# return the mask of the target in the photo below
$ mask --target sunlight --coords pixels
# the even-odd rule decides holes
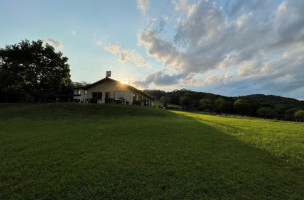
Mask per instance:
[[[123,84],[124,84],[128,85],[128,81],[119,81]]]

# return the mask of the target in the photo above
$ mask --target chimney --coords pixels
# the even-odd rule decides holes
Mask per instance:
[[[111,71],[106,71],[106,78],[111,77]]]

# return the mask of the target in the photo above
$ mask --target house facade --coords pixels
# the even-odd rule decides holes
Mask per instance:
[[[125,84],[113,79],[107,77],[92,84],[88,85],[84,87],[76,88],[74,90],[74,102],[80,102],[84,103],[88,102],[95,103],[107,103],[114,104],[147,105],[153,105],[153,99],[146,94],[132,86]]]

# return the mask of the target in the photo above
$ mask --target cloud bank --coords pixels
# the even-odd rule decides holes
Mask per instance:
[[[118,62],[124,63],[127,61],[133,62],[134,63],[138,66],[149,66],[148,62],[138,53],[134,50],[131,51],[126,49],[122,49],[118,43],[111,43],[103,49],[113,54],[118,54],[119,56],[118,60],[120,61]]]
[[[165,68],[174,70],[176,75],[166,74],[162,71],[150,73],[143,81],[137,83],[145,85],[163,83],[158,81],[163,77],[168,78],[168,82],[178,85],[187,85],[206,88],[221,84],[224,87],[234,87],[238,93],[256,93],[261,92],[285,95],[304,87],[303,81],[304,73],[304,16],[302,12],[304,8],[304,1],[293,0],[281,1],[277,4],[269,0],[250,0],[246,1],[238,0],[220,6],[214,1],[202,0],[190,5],[187,0],[181,0],[172,2],[177,15],[172,38],[164,37],[161,32],[167,24],[163,23],[161,27],[148,25],[138,33],[138,41],[146,50],[147,55],[161,62]],[[221,73],[196,81],[195,76],[203,75],[209,72],[219,72]],[[230,75],[222,72],[229,71]]]

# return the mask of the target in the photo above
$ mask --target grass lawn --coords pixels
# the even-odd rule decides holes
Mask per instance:
[[[191,199],[304,199],[304,123],[280,122],[257,119],[245,119],[215,116],[137,106],[80,104],[0,104],[0,199]]]

